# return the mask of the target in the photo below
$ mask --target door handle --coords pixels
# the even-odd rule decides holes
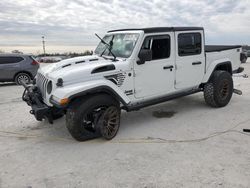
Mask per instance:
[[[202,62],[193,62],[192,65],[198,65],[202,64]]]
[[[169,69],[171,69],[171,72],[174,67],[173,65],[170,66],[164,66],[163,68],[164,70]]]

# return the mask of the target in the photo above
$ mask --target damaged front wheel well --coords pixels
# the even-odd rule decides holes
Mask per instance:
[[[100,87],[94,88],[89,90],[78,93],[74,95],[69,98],[70,99],[70,103],[69,105],[73,104],[81,100],[85,100],[87,98],[97,95],[107,94],[108,95],[115,99],[117,101],[123,104],[124,105],[126,105],[125,101],[114,91],[110,88],[106,86],[102,86]]]

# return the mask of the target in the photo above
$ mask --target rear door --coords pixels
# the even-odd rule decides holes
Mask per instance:
[[[176,32],[175,36],[176,38],[176,79],[175,88],[177,89],[181,89],[190,88],[199,85],[201,82],[205,72],[205,59],[204,44],[204,40],[203,31],[195,31],[191,32]]]
[[[175,56],[173,48],[174,43],[171,39],[175,38],[173,33],[164,33],[166,34],[154,35],[149,35],[145,36],[143,44],[141,48],[144,49],[148,49],[152,50],[152,61],[147,61],[143,64],[140,65],[136,63],[134,65],[135,76],[134,80],[135,84],[135,97],[140,98],[153,96],[157,96],[165,94],[174,89],[174,60]]]
[[[20,62],[24,60],[22,57],[12,56],[0,56],[0,80],[11,80],[13,79],[16,72],[19,71],[20,67]]]

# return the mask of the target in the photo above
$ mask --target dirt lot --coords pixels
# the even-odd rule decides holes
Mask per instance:
[[[28,113],[30,109],[20,98],[24,88],[10,84],[0,84],[0,112],[1,116],[0,125],[0,187],[108,187],[199,187],[250,187],[250,134],[242,134],[242,128],[250,128],[250,78],[244,78],[240,76],[234,77],[235,87],[243,91],[243,96],[234,95],[232,101],[226,108],[214,109],[205,105],[202,93],[197,94],[161,104],[136,112],[122,114],[122,120],[120,130],[114,140],[108,142],[101,139],[79,143],[72,139],[65,127],[64,117],[51,125],[47,122],[38,122]],[[244,65],[246,74],[250,74],[250,62]],[[166,112],[163,117],[159,117],[159,112]]]

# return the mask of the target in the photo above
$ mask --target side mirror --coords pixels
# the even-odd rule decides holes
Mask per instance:
[[[146,49],[141,49],[138,56],[139,57],[139,61],[137,61],[138,66],[139,65],[143,64],[147,61],[151,61],[152,59],[152,50]]]

